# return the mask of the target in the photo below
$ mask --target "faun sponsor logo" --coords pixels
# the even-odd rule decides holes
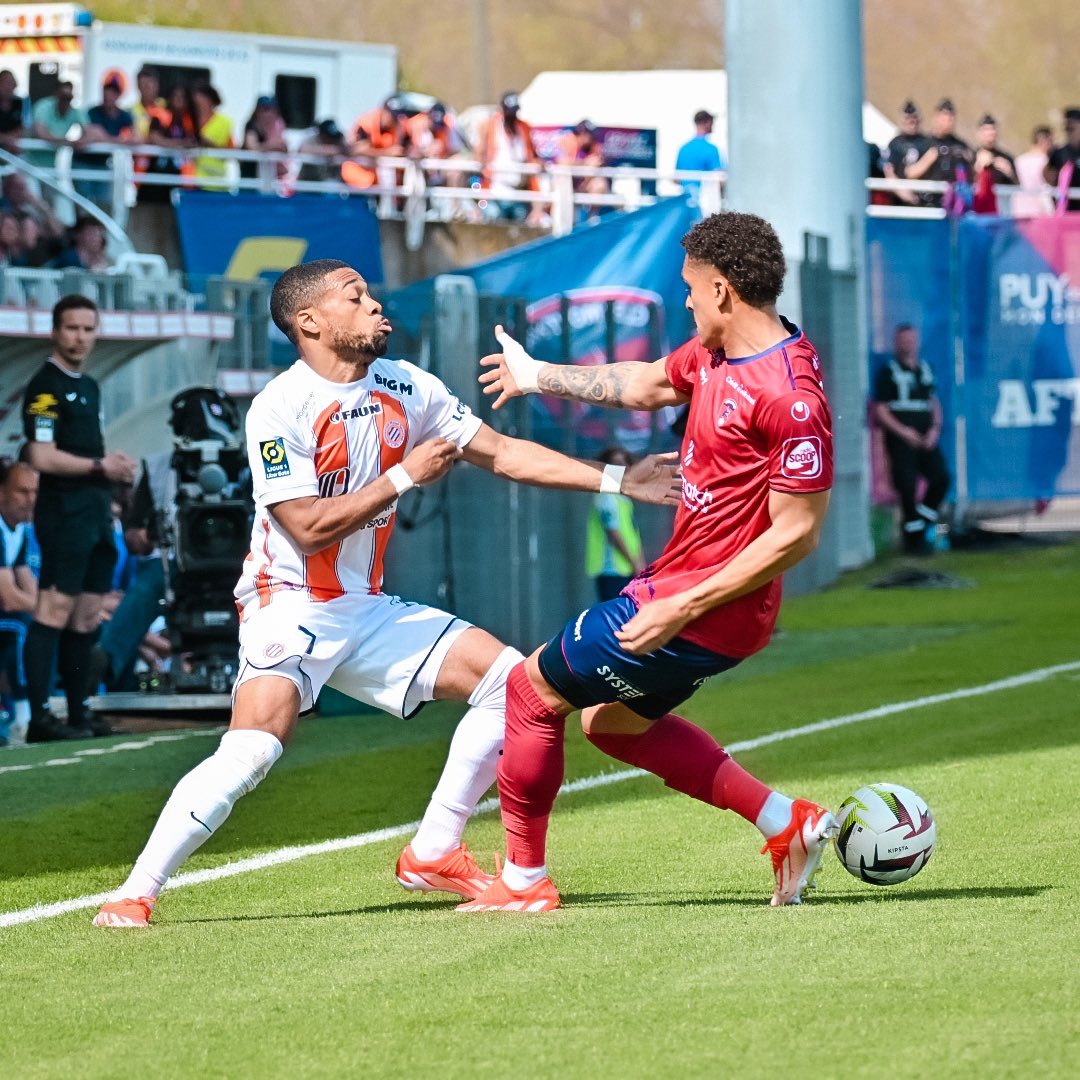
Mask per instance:
[[[822,454],[820,438],[816,436],[809,436],[803,439],[795,438],[786,440],[781,450],[781,471],[784,476],[797,479],[814,479],[822,473]]]
[[[374,378],[376,385],[384,387],[391,392],[404,396],[413,394],[413,388],[412,384],[402,381],[386,378],[375,372]]]
[[[596,673],[601,676],[604,680],[616,693],[619,698],[625,700],[638,698],[644,696],[644,692],[640,691],[624,678],[606,665],[596,668]]]
[[[332,413],[329,418],[330,423],[338,424],[344,421],[362,418],[374,414],[382,413],[382,407],[380,403],[373,402],[366,405],[350,409],[343,409]]]

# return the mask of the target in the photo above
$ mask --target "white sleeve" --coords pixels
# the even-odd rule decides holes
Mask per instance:
[[[312,432],[300,429],[299,422],[289,416],[287,410],[277,408],[274,401],[260,397],[253,402],[245,423],[248,454],[253,481],[254,498],[259,505],[269,506],[295,498],[318,495],[319,491],[315,469]]]
[[[482,426],[482,421],[436,377],[410,365],[410,373],[424,396],[424,409],[416,440],[416,444],[432,438],[443,437],[462,448],[470,442]]]

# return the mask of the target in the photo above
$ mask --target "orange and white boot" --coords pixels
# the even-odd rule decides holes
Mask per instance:
[[[546,876],[523,891],[511,890],[504,881],[501,877],[494,880],[487,889],[470,902],[455,907],[455,912],[474,913],[501,911],[531,914],[549,912],[561,907],[560,896],[550,878]]]
[[[93,919],[93,925],[100,927],[117,928],[126,928],[147,927],[156,902],[154,898],[143,896],[134,899],[126,898],[104,904]]]
[[[830,841],[837,833],[838,827],[833,815],[825,808],[804,799],[798,799],[793,802],[789,824],[782,832],[767,840],[760,853],[770,853],[777,886],[770,902],[771,906],[782,906],[800,903],[803,890],[807,887],[820,869],[822,857]]]
[[[479,895],[495,880],[494,876],[480,869],[468,848],[463,842],[459,847],[436,860],[426,861],[418,859],[410,845],[403,850],[396,864],[396,877],[399,884],[408,891],[453,893],[470,900]]]

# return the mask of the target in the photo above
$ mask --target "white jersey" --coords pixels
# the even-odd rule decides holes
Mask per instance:
[[[302,592],[315,602],[325,602],[347,594],[376,594],[382,589],[384,553],[395,522],[396,501],[353,534],[313,555],[303,555],[267,509],[283,501],[310,496],[329,498],[366,487],[404,458],[415,445],[440,436],[464,448],[478,431],[482,423],[438,378],[407,362],[376,359],[364,379],[349,383],[328,382],[301,360],[273,380],[253,400],[246,422],[247,449],[254,485],[255,513],[250,550],[235,595],[242,618],[252,607],[265,608],[279,591]]]

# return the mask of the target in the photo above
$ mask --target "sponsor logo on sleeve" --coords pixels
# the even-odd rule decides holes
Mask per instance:
[[[260,441],[260,455],[264,464],[264,471],[266,479],[273,479],[290,475],[291,472],[282,436],[268,440]]]
[[[808,436],[804,438],[792,438],[785,441],[781,450],[781,474],[787,477],[801,480],[812,479],[821,475],[823,466],[821,441],[818,436]]]
[[[800,422],[804,422],[810,418],[811,412],[809,405],[805,402],[801,400],[796,400],[791,407],[791,415],[793,419]]]
[[[50,443],[55,440],[55,421],[51,417],[37,416],[34,421],[34,442]]]
[[[27,407],[27,413],[32,416],[49,418],[55,420],[58,416],[56,409],[59,403],[58,399],[51,393],[39,393]]]

